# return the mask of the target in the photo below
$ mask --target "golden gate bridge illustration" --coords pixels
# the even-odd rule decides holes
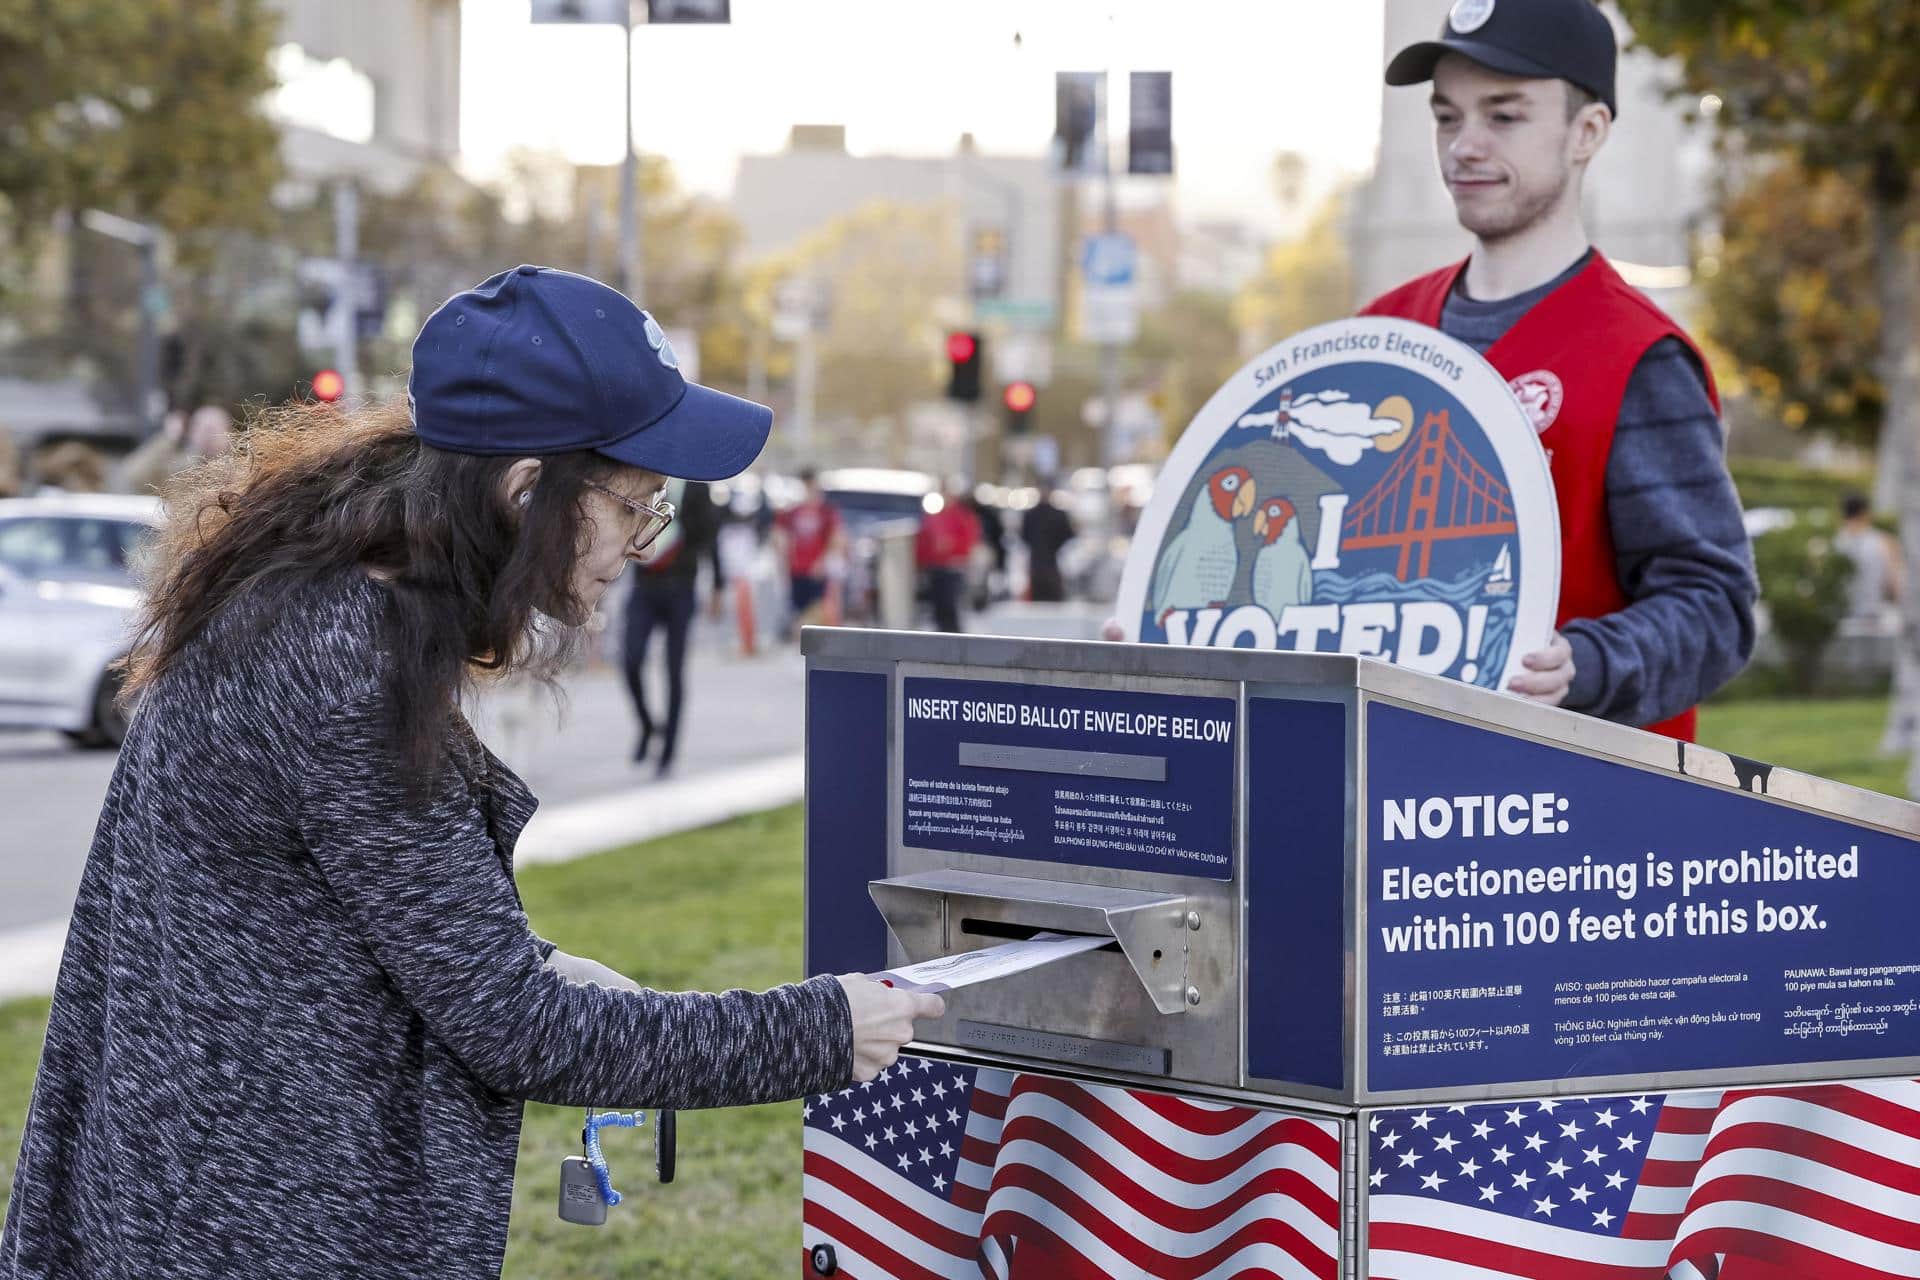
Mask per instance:
[[[1518,532],[1509,489],[1469,455],[1451,429],[1447,410],[1429,412],[1388,470],[1346,516],[1342,525],[1341,551],[1387,549],[1398,550],[1396,573],[1400,581],[1429,576],[1434,543]]]

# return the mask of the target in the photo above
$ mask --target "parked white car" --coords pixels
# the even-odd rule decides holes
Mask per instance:
[[[140,596],[129,567],[141,543],[160,522],[160,504],[151,498],[92,495],[58,495],[0,502],[0,727],[57,729],[82,745],[117,746],[125,732],[125,717],[115,703],[119,681],[111,666],[126,653]]]
[[[161,501],[153,496],[105,494],[68,494],[55,492],[29,498],[0,500],[0,565],[31,579],[81,580],[122,586],[131,584],[131,566],[142,542],[162,523]]]

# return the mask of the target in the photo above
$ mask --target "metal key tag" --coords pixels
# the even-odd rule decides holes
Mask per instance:
[[[599,1226],[606,1224],[608,1211],[590,1163],[583,1156],[569,1156],[562,1161],[559,1198],[559,1215],[562,1220],[579,1225]]]

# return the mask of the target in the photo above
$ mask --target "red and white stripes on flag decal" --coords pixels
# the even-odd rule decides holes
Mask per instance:
[[[1883,1081],[1771,1089],[1706,1091],[1651,1097],[1660,1110],[1625,1216],[1601,1231],[1541,1221],[1507,1195],[1501,1213],[1416,1193],[1383,1194],[1376,1182],[1368,1207],[1369,1269],[1374,1280],[1660,1280],[1915,1280],[1920,1277],[1920,1082]],[[1409,1111],[1379,1113],[1386,1133],[1407,1132],[1399,1151],[1428,1154],[1434,1173],[1471,1161],[1474,1178],[1494,1187],[1493,1168],[1469,1136],[1482,1130],[1519,1156],[1519,1134],[1551,1129],[1531,1114],[1502,1134],[1497,1106],[1457,1108],[1459,1123],[1427,1123],[1415,1139]],[[1572,1209],[1568,1192],[1582,1175],[1579,1150],[1598,1130],[1533,1156],[1547,1172],[1535,1178],[1517,1161],[1501,1162],[1502,1175],[1529,1177],[1524,1203]],[[1560,1104],[1579,1116],[1620,1110],[1648,1099],[1587,1099]],[[1424,1149],[1434,1139],[1448,1143],[1444,1151]]]
[[[834,1244],[841,1274],[856,1280],[922,1280],[927,1277],[1072,1280],[1077,1277],[1177,1280],[1250,1276],[1336,1280],[1339,1249],[1339,1123],[1246,1108],[1202,1103],[1149,1092],[981,1069],[973,1082],[950,1185],[936,1162],[903,1150],[906,1166],[889,1165],[906,1123],[919,1124],[911,1105],[891,1107],[886,1090],[851,1091],[810,1109],[805,1138],[805,1241]],[[885,1128],[872,1134],[871,1099],[878,1094]],[[907,1087],[922,1092],[909,1071]]]

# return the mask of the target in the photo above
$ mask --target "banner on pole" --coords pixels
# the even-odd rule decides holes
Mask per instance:
[[[730,0],[648,0],[649,24],[730,24]]]
[[[1171,112],[1171,72],[1135,71],[1130,74],[1128,164],[1129,174],[1171,174],[1174,170]]]
[[[532,0],[531,19],[534,24],[611,25],[622,26],[627,22],[629,0]]]
[[[1056,77],[1056,125],[1052,144],[1055,166],[1063,176],[1097,176],[1105,170],[1105,163],[1099,126],[1104,94],[1105,72],[1057,72]]]

